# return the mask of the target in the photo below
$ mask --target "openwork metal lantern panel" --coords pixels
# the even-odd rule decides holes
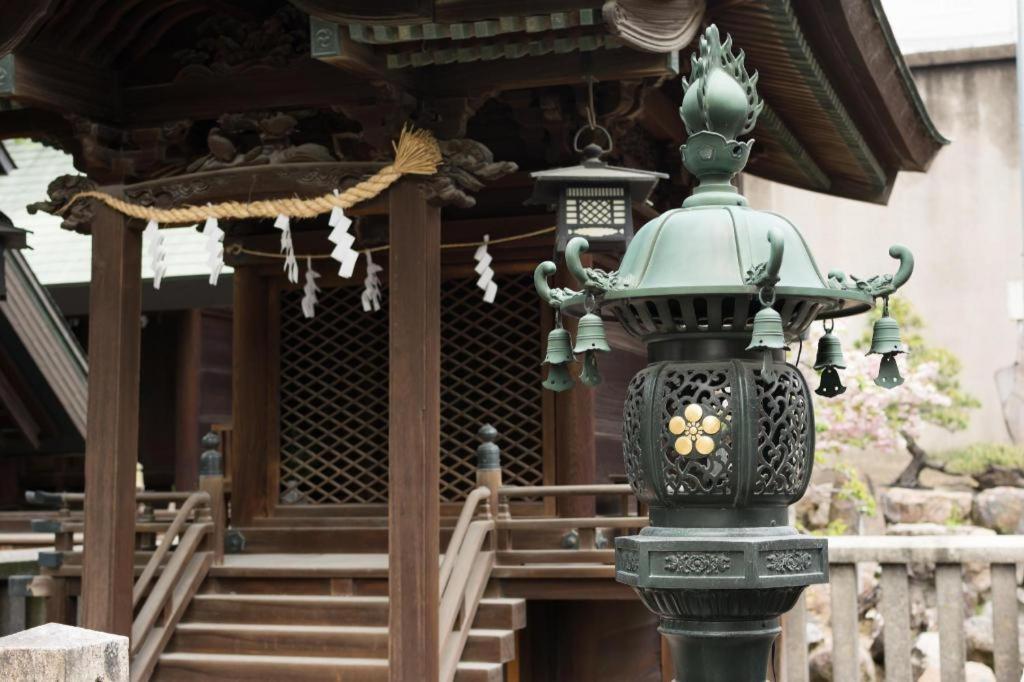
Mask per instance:
[[[700,363],[660,362],[649,365],[631,379],[624,408],[623,443],[627,477],[638,498],[652,507],[652,517],[662,517],[663,511],[691,507],[743,507],[755,505],[787,505],[802,497],[810,477],[814,445],[813,412],[808,388],[797,368],[785,365],[770,381],[761,376],[761,363],[736,360],[728,362]],[[681,519],[674,519],[691,526],[707,520],[701,515]]]

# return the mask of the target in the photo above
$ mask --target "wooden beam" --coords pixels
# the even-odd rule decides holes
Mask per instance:
[[[300,60],[281,68],[255,67],[236,74],[223,75],[201,70],[181,74],[171,83],[127,87],[122,90],[124,117],[127,124],[159,123],[180,118],[200,119],[207,118],[215,119],[225,112],[276,109],[328,108],[347,102],[372,102],[380,99],[380,93],[372,84],[311,58]]]
[[[271,396],[270,391],[269,332],[270,320],[268,280],[251,267],[239,267],[234,272],[233,348],[232,387],[233,421],[231,469],[232,489],[232,524],[237,525],[249,525],[254,517],[267,515],[266,480],[268,465],[265,461],[270,433],[267,404],[272,399],[276,402],[277,396]]]
[[[310,18],[311,55],[315,58],[358,77],[380,80],[405,82],[408,77],[403,71],[388,69],[384,58],[374,52],[372,47],[356,42],[349,36],[349,26],[319,19],[314,16]]]
[[[133,619],[132,602],[135,501],[135,484],[139,430],[139,370],[141,315],[141,232],[128,228],[124,217],[104,206],[97,206],[92,225],[92,254],[89,329],[89,385],[85,463],[85,531],[89,540],[84,549],[81,607],[83,627],[116,634],[129,635]]]
[[[597,81],[640,79],[650,77],[674,76],[679,74],[678,53],[655,54],[640,52],[626,48],[618,48],[585,53],[575,53],[506,59],[440,66],[423,67],[415,87],[421,92],[435,96],[472,94],[579,83],[583,74],[590,73]]]
[[[427,204],[415,181],[402,181],[390,190],[390,239],[388,281],[389,328],[389,616],[389,681],[394,682],[437,682],[439,675],[439,581],[440,369],[440,209]]]
[[[201,449],[199,415],[202,338],[202,310],[192,308],[182,312],[179,319],[177,345],[175,432],[175,486],[178,491],[198,490],[198,462]]]
[[[12,53],[0,59],[0,98],[17,101],[20,105],[108,120],[118,118],[120,110],[116,75],[109,71],[72,59],[61,58],[51,53],[29,48]]]

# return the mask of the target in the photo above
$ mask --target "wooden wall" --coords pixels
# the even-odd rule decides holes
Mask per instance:
[[[657,619],[638,601],[548,601],[530,600],[528,604],[526,629],[521,632],[519,643],[519,681],[527,682],[662,682],[663,678],[661,652],[661,637],[657,630]]]

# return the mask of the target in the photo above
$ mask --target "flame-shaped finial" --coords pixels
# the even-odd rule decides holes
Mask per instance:
[[[746,203],[731,184],[731,178],[743,168],[748,160],[752,141],[740,142],[736,138],[751,132],[764,105],[756,91],[757,73],[748,74],[744,64],[745,56],[742,50],[733,55],[730,35],[722,43],[717,27],[711,24],[699,40],[698,52],[691,57],[691,72],[689,80],[682,78],[684,95],[680,113],[690,138],[681,148],[684,164],[701,181],[701,185],[683,206]]]

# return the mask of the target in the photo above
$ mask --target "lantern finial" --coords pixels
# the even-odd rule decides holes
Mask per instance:
[[[699,40],[699,53],[692,56],[690,80],[683,79],[684,98],[679,111],[690,138],[681,148],[684,166],[700,180],[700,185],[683,206],[711,205],[715,204],[746,205],[746,201],[731,184],[731,179],[746,165],[753,141],[739,142],[736,138],[751,132],[764,105],[756,91],[757,73],[748,74],[744,65],[745,56],[741,49],[735,56],[731,51],[732,41],[728,35],[722,43],[717,27],[711,24]]]

